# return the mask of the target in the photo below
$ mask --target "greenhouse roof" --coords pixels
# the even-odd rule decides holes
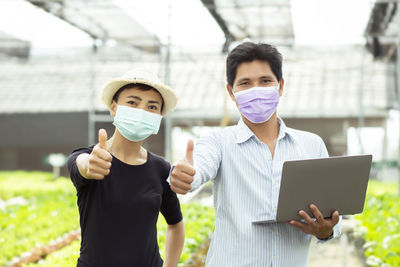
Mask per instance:
[[[365,32],[368,48],[375,58],[386,58],[393,61],[396,59],[396,48],[398,40],[399,24],[400,18],[397,5],[398,1],[388,0],[377,0],[374,4],[373,8],[371,12]]]
[[[265,42],[272,43],[276,45],[293,45],[294,35],[292,21],[290,0],[238,0],[234,1],[224,0],[201,0],[209,11],[225,34],[226,41],[225,46],[225,52],[232,41],[240,41],[246,38],[256,42]]]
[[[28,41],[17,38],[7,33],[0,31],[0,57],[4,57],[6,55],[10,56],[14,56],[22,58],[26,58],[29,56],[30,48],[31,44]]]
[[[57,0],[53,1],[43,0],[27,0],[36,6],[56,16],[90,35],[94,39],[98,39],[104,42],[110,40],[127,45],[131,45],[149,52],[158,52],[160,48],[160,42],[155,34],[151,33],[141,25],[131,16],[124,11],[121,7],[117,5],[111,0],[81,1],[83,0]]]
[[[284,92],[279,108],[279,113],[284,117],[312,118],[317,117],[357,117],[362,111],[365,116],[385,116],[387,110],[394,106],[394,71],[391,65],[373,61],[372,57],[360,47],[347,47],[334,50],[318,50],[306,48],[284,51],[283,76],[285,80]],[[9,60],[0,62],[0,113],[80,112],[89,110],[92,103],[97,111],[106,111],[105,107],[100,101],[100,93],[103,85],[110,79],[120,75],[130,68],[138,67],[150,69],[159,73],[162,78],[165,66],[158,59],[142,61],[119,60],[107,61],[100,57],[94,60],[68,61],[57,61],[53,60],[21,62]],[[216,119],[226,115],[233,117],[238,115],[236,108],[226,92],[225,85],[225,55],[198,55],[187,58],[172,57],[170,73],[170,84],[176,91],[180,99],[178,107],[172,116],[178,118]],[[362,96],[364,109],[360,110],[360,96]]]

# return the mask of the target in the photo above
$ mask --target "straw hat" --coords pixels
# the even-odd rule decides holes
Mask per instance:
[[[155,74],[149,71],[141,69],[134,69],[129,71],[122,76],[118,78],[114,79],[107,83],[103,89],[101,98],[103,103],[110,109],[113,97],[118,90],[122,87],[128,84],[144,84],[152,87],[160,93],[163,99],[163,110],[161,115],[164,116],[175,108],[179,99],[171,88],[163,84]]]

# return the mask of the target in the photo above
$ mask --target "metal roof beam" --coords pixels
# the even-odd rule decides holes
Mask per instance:
[[[223,32],[225,36],[225,42],[223,46],[222,52],[226,53],[229,49],[229,45],[236,39],[231,32],[230,32],[226,23],[219,13],[217,11],[214,0],[201,0],[203,4],[208,10],[219,26]]]
[[[111,1],[107,0],[86,1],[66,0],[26,0],[30,3],[61,19],[86,33],[92,38],[101,40],[104,42],[111,39],[116,41],[117,43],[126,44],[151,53],[158,53],[160,50],[161,43],[155,34],[149,32],[134,19]],[[129,28],[130,31],[122,30]]]
[[[59,18],[89,35],[93,39],[99,39],[104,40],[106,34],[105,30],[101,28],[101,26],[91,21],[87,18],[81,18],[86,20],[85,23],[87,23],[88,27],[83,27],[80,25],[67,18],[64,13],[64,9],[65,5],[64,0],[54,0],[50,1],[44,0],[26,0],[34,5],[55,16]]]

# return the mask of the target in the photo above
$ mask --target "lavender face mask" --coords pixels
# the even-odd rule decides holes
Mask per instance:
[[[268,121],[271,117],[275,111],[278,105],[279,101],[279,83],[278,86],[266,87],[255,87],[245,90],[234,93],[239,110],[247,119],[253,123],[262,123]]]

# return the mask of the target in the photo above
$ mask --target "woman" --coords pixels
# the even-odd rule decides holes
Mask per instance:
[[[99,130],[99,143],[93,146],[77,149],[68,157],[68,167],[72,181],[77,190],[82,236],[80,256],[77,263],[77,267],[122,266],[158,267],[164,265],[158,250],[156,222],[160,210],[168,225],[166,236],[165,266],[177,266],[184,242],[184,226],[178,198],[171,190],[166,180],[170,169],[169,163],[142,147],[143,141],[152,134],[157,134],[162,118],[176,106],[177,97],[171,89],[160,82],[156,75],[143,70],[134,70],[117,79],[110,81],[102,90],[102,100],[109,110],[116,128],[112,137],[108,140],[104,129]]]

